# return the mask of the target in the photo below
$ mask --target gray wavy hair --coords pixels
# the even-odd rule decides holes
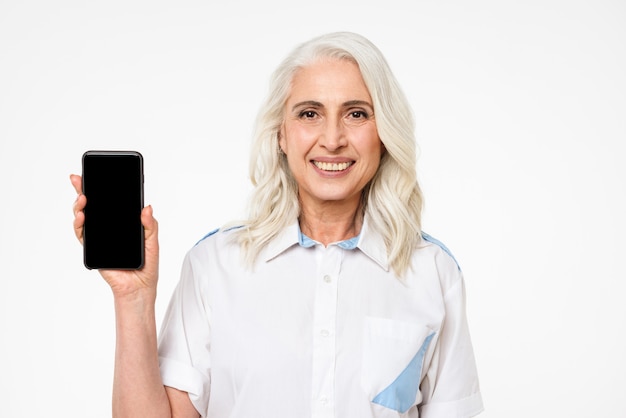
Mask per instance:
[[[285,155],[278,152],[278,137],[284,114],[284,109],[295,73],[302,68],[322,58],[348,60],[357,64],[372,99],[379,137],[385,148],[378,171],[363,192],[363,209],[369,225],[384,237],[389,263],[398,277],[402,277],[410,267],[411,255],[421,241],[421,216],[423,199],[416,175],[416,146],[413,116],[409,105],[397,81],[382,54],[376,46],[363,36],[348,32],[336,32],[317,37],[296,47],[283,61],[270,78],[269,93],[259,112],[254,133],[249,170],[254,189],[249,204],[248,219],[243,222],[244,226],[235,231],[235,236],[242,248],[246,264],[252,267],[261,249],[285,227],[294,222],[300,214],[298,187],[289,169]]]

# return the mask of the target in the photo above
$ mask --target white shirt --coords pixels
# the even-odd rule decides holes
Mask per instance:
[[[301,234],[297,222],[287,228],[263,250],[253,270],[243,266],[239,248],[229,237],[232,231],[220,231],[209,235],[190,250],[184,261],[181,278],[165,317],[159,338],[160,367],[164,385],[188,392],[192,402],[202,417],[219,418],[362,418],[413,417],[431,418],[472,417],[483,409],[465,310],[465,297],[462,273],[447,248],[425,234],[422,247],[415,252],[411,271],[402,279],[397,278],[388,265],[385,246],[381,236],[368,228],[366,221],[359,237],[324,247]]]

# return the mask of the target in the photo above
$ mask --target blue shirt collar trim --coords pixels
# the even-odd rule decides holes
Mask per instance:
[[[386,248],[382,236],[373,230],[368,225],[367,215],[359,235],[350,239],[335,244],[343,249],[352,250],[357,248],[381,266],[384,270],[388,271],[389,267],[387,259]],[[268,245],[262,252],[261,259],[268,261],[280,255],[289,248],[294,245],[298,245],[304,248],[310,248],[318,243],[302,233],[296,219],[292,224],[287,227],[273,240]]]
[[[343,249],[350,250],[356,249],[360,238],[360,234],[352,238],[346,240],[331,244],[332,245],[336,245]],[[298,241],[299,245],[305,248],[309,248],[315,246],[318,242],[310,238],[304,234],[298,226]]]

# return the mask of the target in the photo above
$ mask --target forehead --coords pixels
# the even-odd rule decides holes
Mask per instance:
[[[347,59],[331,59],[327,58],[315,61],[297,70],[292,80],[288,102],[305,99],[322,101],[327,100],[363,100],[371,102],[370,95],[357,64]]]

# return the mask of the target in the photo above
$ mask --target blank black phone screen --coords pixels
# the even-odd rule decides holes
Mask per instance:
[[[83,192],[88,202],[84,208],[85,220],[83,232],[84,264],[88,269],[140,269],[144,264],[144,232],[140,217],[143,206],[143,156],[135,151],[87,151],[83,156]]]

